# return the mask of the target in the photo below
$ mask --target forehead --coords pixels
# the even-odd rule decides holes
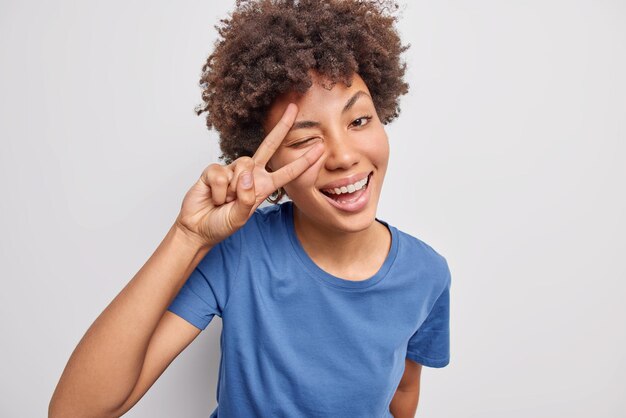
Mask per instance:
[[[370,92],[362,78],[357,74],[353,75],[351,87],[349,87],[338,81],[330,90],[326,87],[329,83],[327,79],[315,73],[312,73],[312,85],[304,94],[293,91],[287,92],[276,98],[268,110],[264,124],[265,131],[268,132],[277,124],[289,103],[295,103],[298,107],[298,115],[297,119],[317,119],[324,113],[330,111],[334,112],[337,108],[340,112],[348,100],[358,91],[365,91],[369,96]]]

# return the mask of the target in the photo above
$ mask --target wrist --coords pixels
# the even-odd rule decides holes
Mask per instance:
[[[213,246],[207,242],[201,239],[198,235],[194,233],[184,226],[177,221],[172,225],[170,231],[174,238],[174,240],[180,244],[199,252],[202,251],[207,251]]]

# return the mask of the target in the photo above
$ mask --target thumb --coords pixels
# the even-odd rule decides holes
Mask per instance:
[[[254,182],[254,177],[251,171],[246,170],[241,172],[238,178],[236,190],[237,195],[230,213],[231,222],[233,225],[242,226],[248,219],[251,211],[256,201],[255,187]]]

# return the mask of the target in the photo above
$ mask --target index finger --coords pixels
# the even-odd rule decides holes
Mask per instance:
[[[254,154],[252,158],[257,162],[265,166],[280,145],[291,128],[297,115],[298,108],[294,103],[290,103],[285,110],[281,118],[271,131],[263,140]]]

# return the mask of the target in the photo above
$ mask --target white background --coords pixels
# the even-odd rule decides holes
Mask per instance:
[[[377,216],[427,242],[447,258],[452,272],[451,363],[445,369],[424,368],[418,417],[528,418],[559,417],[625,417],[626,288],[624,263],[626,150],[626,3],[615,0],[473,1],[415,1],[406,6],[399,26],[404,42],[412,45],[406,55],[410,93],[402,98],[402,115],[388,127],[392,154]],[[0,5],[0,215],[1,332],[0,415],[4,417],[44,417],[53,391],[70,354],[89,326],[152,254],[176,217],[185,193],[209,163],[218,161],[217,137],[192,110],[200,102],[199,75],[217,34],[213,27],[235,2],[95,1],[2,1]],[[215,406],[221,320],[216,316],[210,326],[182,353],[127,417],[207,417]]]

